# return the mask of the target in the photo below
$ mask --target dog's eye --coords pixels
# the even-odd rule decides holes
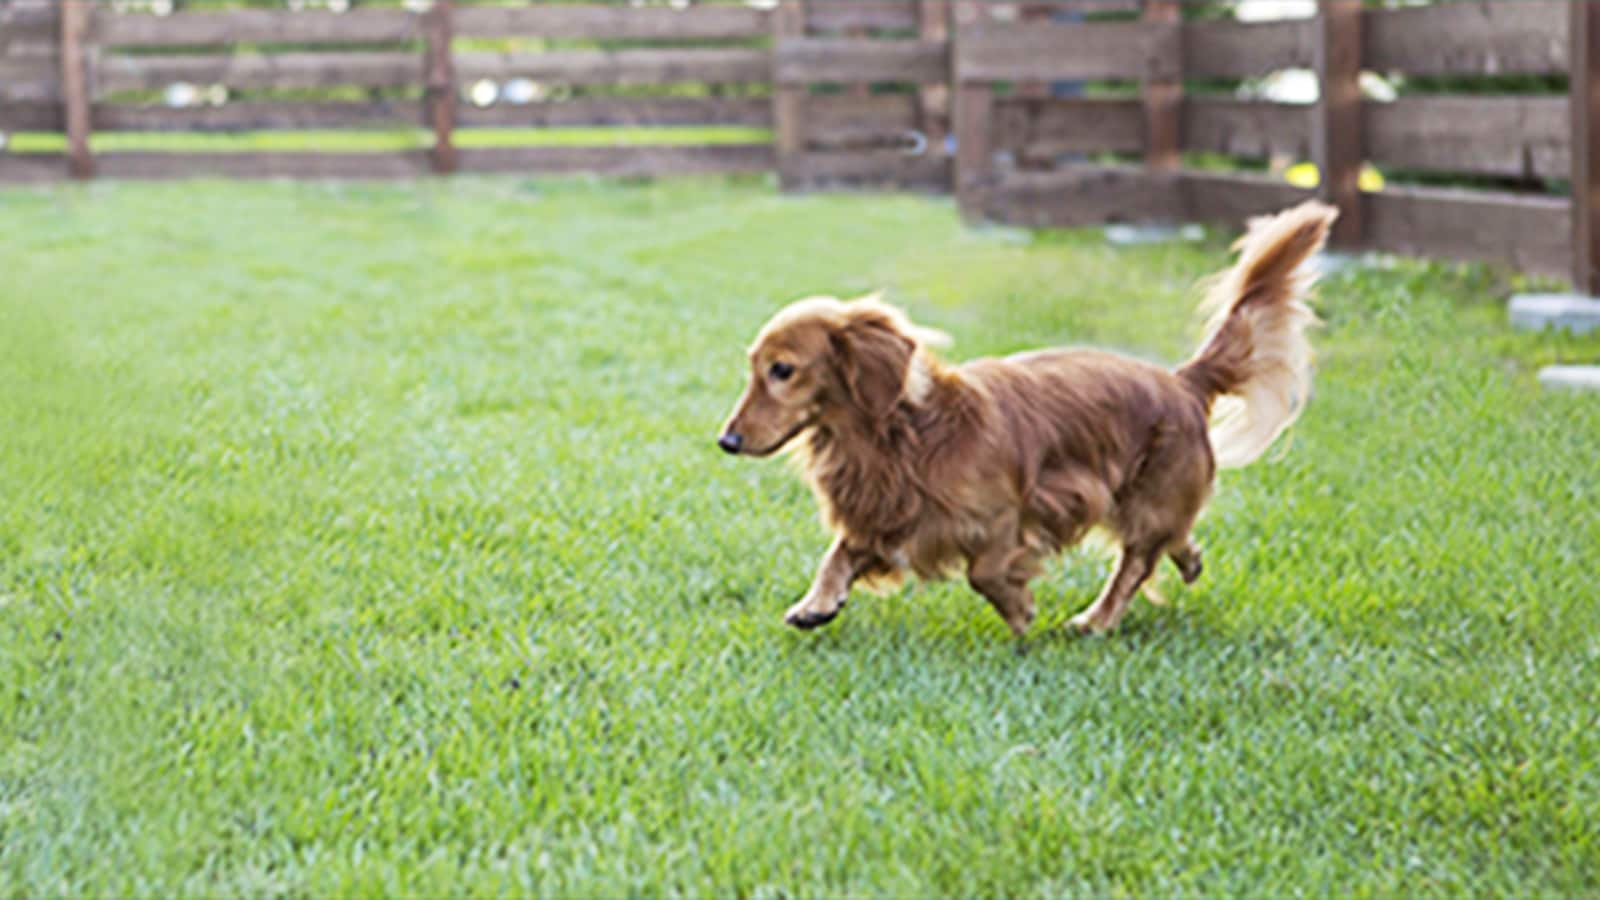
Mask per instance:
[[[782,362],[775,362],[770,366],[769,373],[775,380],[782,381],[786,380],[794,374],[794,365]]]

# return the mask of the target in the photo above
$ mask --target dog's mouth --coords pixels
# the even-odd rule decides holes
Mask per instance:
[[[808,417],[792,428],[775,442],[764,448],[752,448],[741,451],[744,455],[756,457],[764,457],[772,455],[780,450],[797,436],[815,423],[816,417]]]

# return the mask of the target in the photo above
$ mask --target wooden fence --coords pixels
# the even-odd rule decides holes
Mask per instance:
[[[1500,261],[1534,272],[1566,274],[1585,290],[1600,291],[1600,169],[1590,148],[1600,142],[1600,9],[1565,0],[1472,0],[1369,9],[1359,0],[1319,0],[1315,18],[1253,23],[1185,16],[1178,0],[1059,0],[1019,4],[980,0],[778,0],[771,5],[486,4],[440,0],[424,11],[359,4],[349,12],[186,8],[165,16],[124,12],[87,0],[0,0],[0,132],[62,132],[65,152],[0,153],[0,180],[209,175],[402,176],[459,171],[661,173],[777,170],[786,188],[853,187],[951,191],[969,216],[1032,226],[1147,220],[1240,220],[1317,193],[1342,207],[1338,243],[1432,256]],[[429,150],[345,152],[91,152],[90,134],[160,130],[287,130],[399,127],[430,130]],[[736,124],[774,130],[771,141],[645,146],[457,146],[461,128]],[[1384,102],[1362,99],[1363,70],[1408,77],[1568,76],[1568,94],[1409,94]],[[1290,67],[1315,73],[1317,100],[1298,105],[1237,97],[1236,83]],[[572,91],[568,100],[480,106],[460,99],[473,84],[515,79]],[[1389,172],[1499,180],[1495,189],[1388,185],[1363,191],[1358,174],[1369,163]],[[235,91],[228,103],[173,108],[156,101],[175,82]],[[1298,188],[1264,165],[1274,158],[1315,160],[1323,177],[1316,189]],[[1576,188],[1565,196],[1542,189],[1562,181]]]
[[[1528,179],[1566,178],[1575,163],[1568,151],[1568,98],[1557,96],[1402,96],[1390,102],[1363,101],[1358,79],[1362,70],[1428,76],[1565,73],[1569,64],[1568,20],[1588,16],[1589,4],[1519,0],[1363,10],[1360,0],[1322,0],[1318,18],[1253,24],[1230,21],[1179,22],[1163,11],[1167,0],[1153,0],[1139,22],[1070,24],[990,21],[990,7],[973,5],[970,23],[958,26],[953,58],[960,157],[957,186],[964,207],[995,219],[1038,225],[1080,224],[1119,218],[1234,220],[1287,205],[1311,193],[1272,176],[1184,169],[1177,151],[1210,153],[1253,162],[1273,154],[1315,159],[1324,176],[1316,192],[1343,209],[1336,242],[1416,254],[1504,261],[1535,272],[1577,273],[1582,283],[1594,285],[1592,258],[1579,273],[1571,240],[1575,210],[1567,198],[1539,193],[1390,186],[1372,193],[1358,189],[1358,174],[1364,161],[1392,170]],[[1186,80],[1250,78],[1290,66],[1315,71],[1320,94],[1315,104],[1294,105],[1212,96],[1174,97],[1172,88]],[[1138,99],[1042,99],[998,94],[999,85],[1037,79],[1093,79],[1142,83]],[[1058,158],[1064,152],[1142,152],[1145,165],[1025,165],[1028,160]],[[996,166],[996,149],[1025,163]],[[1592,83],[1574,79],[1574,96]]]
[[[774,164],[770,141],[700,145],[455,147],[457,128],[677,125],[770,125],[770,13],[741,6],[704,5],[684,9],[598,5],[489,6],[437,1],[422,13],[399,7],[356,7],[346,12],[276,8],[184,9],[166,16],[124,12],[92,0],[17,0],[0,8],[0,74],[16,76],[0,92],[0,131],[61,130],[70,140],[66,153],[0,154],[0,179],[51,178],[66,173],[120,177],[255,176],[260,175],[382,177],[465,171],[595,171],[614,175],[771,170]],[[90,152],[87,135],[135,131],[281,131],[419,128],[434,132],[430,150],[363,151]],[[481,81],[502,85],[514,80],[584,91],[566,102],[462,104],[459,97]],[[245,99],[169,107],[160,94],[174,85],[220,88]],[[607,49],[474,49],[475,42],[514,46],[522,38],[551,42],[605,41]],[[684,84],[713,87],[696,97],[633,91]],[[719,89],[758,86],[759,96]]]

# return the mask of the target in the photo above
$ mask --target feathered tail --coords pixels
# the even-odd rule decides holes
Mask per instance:
[[[1176,372],[1211,408],[1210,438],[1219,467],[1240,467],[1253,462],[1297,418],[1309,395],[1312,351],[1304,331],[1318,321],[1304,299],[1315,277],[1300,266],[1323,245],[1338,210],[1311,200],[1273,216],[1255,219],[1235,246],[1241,252],[1237,264],[1213,283],[1201,307],[1210,316],[1201,350]]]

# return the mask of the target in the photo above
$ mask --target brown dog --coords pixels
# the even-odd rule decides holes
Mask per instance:
[[[1210,494],[1216,466],[1241,466],[1254,460],[1298,415],[1309,390],[1310,347],[1303,333],[1316,319],[1303,300],[1311,281],[1300,265],[1322,246],[1336,211],[1318,203],[1307,203],[1251,224],[1235,267],[1219,277],[1206,298],[1214,313],[1200,352],[1174,372],[1143,362],[1095,350],[1043,350],[947,367],[929,350],[932,336],[874,297],[846,303],[830,298],[803,299],[780,312],[763,328],[749,353],[751,379],[718,441],[724,451],[764,457],[794,442],[827,524],[837,533],[809,591],[784,617],[789,624],[809,629],[835,618],[855,581],[893,580],[906,569],[935,578],[963,566],[969,582],[1020,637],[1035,618],[1030,584],[1047,556],[1078,541],[1092,526],[1106,526],[1121,542],[1120,563],[1096,602],[1071,620],[1079,630],[1113,629],[1164,553],[1189,583],[1201,572],[1201,558],[1189,532]]]

